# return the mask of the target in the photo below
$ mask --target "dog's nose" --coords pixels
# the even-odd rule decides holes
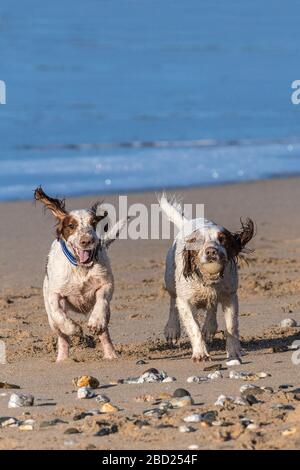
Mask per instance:
[[[87,247],[88,246],[92,243],[93,239],[94,238],[90,235],[83,235],[80,240],[80,242],[83,247]]]
[[[206,256],[209,258],[216,258],[218,253],[216,248],[214,247],[207,247],[205,251]]]

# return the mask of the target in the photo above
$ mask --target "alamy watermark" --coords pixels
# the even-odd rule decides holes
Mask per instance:
[[[2,105],[6,104],[6,83],[2,80],[0,80],[0,105]]]
[[[129,205],[127,196],[123,195],[119,197],[118,212],[114,204],[102,203],[100,207],[101,213],[106,213],[105,218],[97,225],[97,232],[100,237],[106,233],[108,223],[110,228],[114,226],[118,220],[127,220],[127,224],[121,231],[119,235],[119,239],[142,240],[168,240],[177,237],[179,230],[183,237],[190,235],[193,231],[201,225],[201,220],[205,224],[204,213],[204,204],[185,204],[181,207],[174,208],[174,212],[179,211],[177,214],[180,220],[181,216],[190,221],[188,224],[182,223],[182,227],[176,227],[162,211],[159,203],[148,206],[141,203],[137,203]]]
[[[291,88],[296,91],[294,91],[291,96],[291,102],[295,105],[299,105],[300,103],[300,80],[294,80],[291,85]]]

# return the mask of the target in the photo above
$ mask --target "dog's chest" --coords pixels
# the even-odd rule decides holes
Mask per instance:
[[[78,279],[74,278],[71,283],[68,287],[68,291],[66,296],[68,303],[72,306],[75,311],[83,313],[89,313],[95,305],[96,299],[96,292],[101,288],[104,283],[103,279],[100,277],[92,277]]]
[[[207,309],[212,307],[216,305],[218,297],[216,290],[213,287],[200,284],[193,286],[190,291],[190,303],[198,309]]]

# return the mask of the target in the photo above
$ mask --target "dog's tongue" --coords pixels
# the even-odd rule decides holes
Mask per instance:
[[[89,260],[90,252],[91,251],[82,250],[78,250],[78,254],[80,263],[84,264],[85,263]]]

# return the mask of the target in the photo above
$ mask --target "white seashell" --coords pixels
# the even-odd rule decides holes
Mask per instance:
[[[33,406],[34,402],[34,397],[33,395],[29,395],[13,393],[10,397],[8,405],[9,408],[16,408],[20,407]]]
[[[219,378],[223,378],[221,371],[218,370],[218,371],[213,372],[208,374],[207,377],[212,380],[219,379]]]
[[[241,365],[241,361],[237,359],[228,359],[230,360],[226,361],[226,365],[229,367],[234,366]]]
[[[294,319],[290,318],[285,318],[287,319],[283,319],[280,324],[280,327],[284,328],[295,327],[297,326],[297,322]]]
[[[179,426],[178,430],[180,431],[178,432],[185,433],[189,433],[195,431],[193,430],[195,429],[190,426],[182,425],[180,426]]]
[[[92,388],[86,387],[80,387],[77,392],[77,395],[78,399],[87,399],[95,397],[95,393]]]
[[[183,422],[184,421],[188,423],[194,422],[192,423],[197,423],[202,421],[202,414],[196,413],[193,414],[189,415],[183,418]]]
[[[208,377],[193,376],[189,376],[191,377],[188,377],[187,382],[190,383],[200,383],[208,380]]]
[[[161,381],[164,383],[167,383],[176,381],[176,378],[174,377],[168,377],[170,376],[167,377]]]

